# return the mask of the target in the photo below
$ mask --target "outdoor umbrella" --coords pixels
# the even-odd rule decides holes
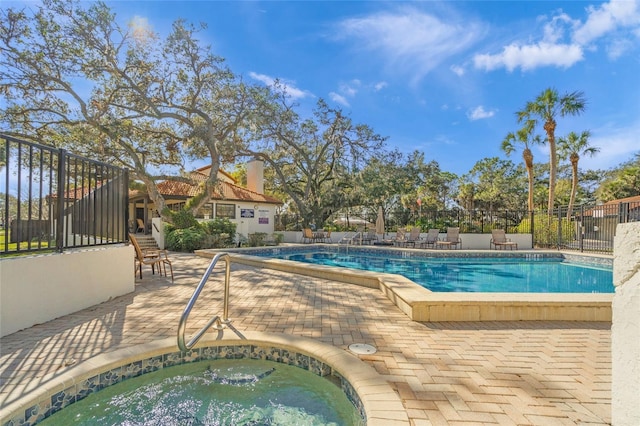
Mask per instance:
[[[382,206],[379,206],[378,213],[375,226],[376,232],[376,234],[380,234],[384,235],[385,231],[385,227]]]

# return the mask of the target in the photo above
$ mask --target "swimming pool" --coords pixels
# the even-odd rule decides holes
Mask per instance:
[[[312,246],[291,245],[272,248],[241,248],[224,251],[229,253],[232,263],[262,270],[267,269],[288,273],[282,279],[302,282],[304,275],[379,290],[394,304],[413,321],[426,322],[455,321],[600,321],[611,322],[613,293],[557,293],[507,292],[434,292],[401,275],[383,272],[358,270],[350,268],[319,265],[270,257],[274,255],[311,252],[318,249]],[[525,251],[449,250],[391,249],[380,247],[338,247],[324,246],[322,250],[338,250],[359,253],[373,252],[386,256],[399,256],[403,258],[460,258],[480,256],[490,258],[522,258],[534,261],[546,258],[553,258],[611,270],[613,263],[613,256],[593,255],[554,251],[530,250]],[[219,249],[196,250],[196,255],[211,258],[218,254]]]
[[[292,251],[284,249],[256,253],[254,255],[320,265],[352,268],[362,270],[399,274],[434,292],[509,292],[532,293],[614,293],[612,268],[603,264],[576,258],[568,259],[563,256],[544,255],[536,256],[527,255],[489,256],[476,253],[472,256],[435,256],[426,257],[413,252],[401,251],[394,252],[323,247],[314,250]]]

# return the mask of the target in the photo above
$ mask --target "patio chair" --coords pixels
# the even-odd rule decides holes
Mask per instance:
[[[398,228],[396,232],[395,238],[392,241],[395,247],[396,246],[403,246],[406,241],[407,241],[406,230],[405,228]]]
[[[445,247],[450,249],[453,248],[461,248],[462,242],[459,236],[459,227],[447,227],[447,233],[444,239],[436,242],[435,245],[436,248],[443,248]]]
[[[129,238],[135,249],[134,273],[139,270],[140,279],[142,279],[142,265],[151,265],[152,269],[152,274],[155,274],[155,267],[158,266],[158,271],[161,276],[164,273],[165,278],[167,276],[166,271],[166,266],[168,265],[170,269],[172,282],[174,281],[174,277],[173,273],[172,264],[168,256],[167,250],[160,249],[156,247],[154,248],[143,248],[134,234],[129,233]]]
[[[302,242],[305,243],[313,243],[316,241],[316,237],[313,232],[310,228],[304,228],[303,231],[303,237]]]
[[[430,247],[434,248],[439,239],[439,229],[429,229],[426,238],[420,242],[420,247],[422,248],[426,248]]]
[[[493,246],[494,249],[506,249],[508,246],[511,251],[514,247],[517,251],[517,243],[512,241],[508,238],[506,236],[505,230],[501,229],[492,229],[492,237],[490,241],[490,250]]]
[[[140,231],[143,233],[145,233],[145,225],[143,220],[138,218],[139,219],[136,219],[137,224],[136,233]]]

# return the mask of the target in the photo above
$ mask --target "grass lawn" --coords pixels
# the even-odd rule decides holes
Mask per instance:
[[[7,230],[3,229],[0,232],[0,255],[6,255],[17,254],[18,248],[18,243],[9,243],[8,246],[5,246],[7,236],[6,235]],[[28,250],[29,248],[28,242],[20,242],[19,250],[23,250]],[[49,241],[40,241],[40,248],[44,249],[48,249],[49,245]],[[31,249],[38,248],[38,240],[31,241]],[[24,253],[18,253],[21,254],[26,254]]]

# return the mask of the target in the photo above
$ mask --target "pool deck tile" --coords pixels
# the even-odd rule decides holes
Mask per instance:
[[[317,278],[234,264],[232,270],[230,313],[233,328],[240,332],[258,331],[289,334],[316,339],[347,351],[350,343],[369,343],[379,349],[375,354],[359,356],[363,361],[374,368],[398,393],[412,425],[472,425],[487,424],[542,425],[611,424],[611,390],[610,322],[546,321],[448,322],[416,322],[411,320],[378,290]],[[176,283],[144,271],[144,280],[137,280],[135,292],[61,318],[20,331],[0,339],[0,409],[16,400],[26,389],[46,385],[43,378],[49,373],[61,373],[100,354],[176,336],[179,318],[209,260],[191,255],[171,253]],[[204,291],[189,321],[188,332],[193,333],[207,322],[211,314],[222,312],[222,293]],[[397,407],[386,407],[372,423],[393,426]],[[214,275],[210,289],[222,284],[222,273]]]

